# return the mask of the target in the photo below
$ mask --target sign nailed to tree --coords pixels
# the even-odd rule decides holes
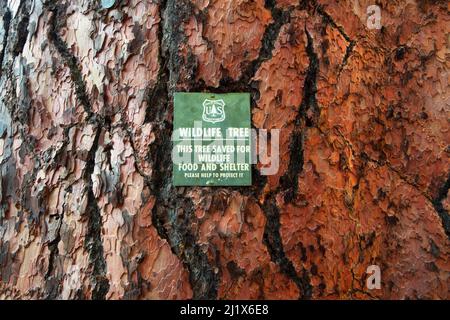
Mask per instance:
[[[173,162],[173,182],[175,186],[246,186],[251,185],[251,134],[250,111],[250,96],[246,93],[216,94],[199,93],[175,93],[174,100],[174,127],[172,156]]]

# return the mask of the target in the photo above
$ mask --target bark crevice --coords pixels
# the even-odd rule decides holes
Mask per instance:
[[[310,299],[312,296],[312,287],[308,272],[304,269],[302,270],[301,275],[298,274],[291,260],[286,255],[282,241],[282,238],[280,232],[281,225],[280,224],[280,215],[279,208],[274,204],[276,203],[275,194],[272,194],[263,206],[263,210],[266,217],[266,223],[263,241],[267,248],[272,261],[278,265],[282,273],[283,273],[296,284],[300,292],[299,299]]]
[[[6,7],[6,11],[3,17],[3,25],[4,35],[2,41],[2,49],[0,52],[0,78],[2,77],[3,71],[3,63],[5,55],[7,48],[9,32],[12,18],[10,10]]]
[[[92,265],[91,283],[92,287],[92,298],[96,300],[104,300],[109,290],[109,282],[106,276],[106,261],[104,255],[103,243],[101,235],[102,221],[101,211],[96,200],[93,190],[93,185],[92,176],[95,166],[95,155],[98,149],[100,136],[102,131],[102,127],[98,125],[93,144],[88,154],[88,158],[83,178],[85,179],[87,186],[87,205],[85,213],[88,219],[87,232],[85,236],[85,247],[89,253],[89,259]]]
[[[92,270],[90,277],[92,294],[92,298],[96,300],[104,300],[109,290],[109,282],[106,276],[106,263],[101,233],[102,223],[101,209],[99,207],[93,189],[93,183],[92,176],[95,166],[95,156],[99,146],[99,142],[103,126],[110,127],[110,120],[99,116],[93,112],[91,104],[78,60],[76,56],[72,53],[59,33],[64,21],[61,16],[61,12],[64,12],[65,6],[57,3],[47,3],[47,8],[51,14],[49,22],[50,27],[49,34],[49,38],[55,47],[57,51],[70,70],[71,78],[75,86],[77,98],[83,107],[87,116],[86,123],[92,123],[94,127],[95,137],[92,145],[88,153],[86,164],[83,175],[86,186],[87,205],[85,213],[88,221],[87,226],[87,232],[85,236],[84,246],[88,252]],[[58,253],[56,249],[50,247],[53,256]]]
[[[86,86],[77,57],[71,52],[66,43],[59,34],[59,31],[64,20],[61,16],[61,12],[63,8],[63,4],[52,3],[47,5],[49,10],[52,14],[49,23],[50,27],[49,34],[49,38],[55,47],[57,51],[70,70],[71,78],[75,86],[77,99],[80,101],[87,115],[88,120],[94,116],[94,114],[89,97],[87,93]]]
[[[314,50],[313,40],[310,34],[305,27],[305,32],[307,36],[307,42],[306,51],[309,59],[309,63],[303,88],[303,98],[294,123],[295,127],[291,135],[290,150],[290,159],[287,172],[281,178],[280,185],[276,193],[271,196],[263,207],[267,220],[264,236],[264,240],[273,261],[279,265],[282,272],[288,276],[296,284],[300,291],[300,299],[309,299],[312,295],[312,288],[308,273],[304,268],[301,272],[301,276],[297,273],[293,264],[287,257],[283,247],[282,238],[280,232],[280,214],[279,209],[275,206],[277,193],[282,192],[287,203],[291,203],[295,198],[298,192],[298,177],[303,169],[304,157],[303,159],[304,132],[307,127],[316,126],[320,112],[316,97],[317,87],[317,77],[319,65],[318,57]]]
[[[303,98],[294,123],[295,127],[291,135],[290,150],[290,160],[287,172],[281,179],[280,185],[285,194],[285,201],[289,203],[293,201],[298,191],[298,175],[302,172],[304,161],[303,148],[305,136],[305,130],[309,127],[313,127],[317,126],[320,114],[320,109],[316,98],[317,88],[317,78],[319,67],[318,57],[314,49],[313,39],[305,26],[305,32],[307,36],[307,42],[306,51],[309,59],[309,63],[303,88]]]
[[[155,126],[155,141],[151,146],[149,154],[153,169],[153,175],[149,186],[157,198],[152,213],[152,221],[160,237],[168,241],[172,251],[183,263],[187,268],[194,299],[216,299],[218,294],[219,274],[209,260],[202,247],[198,245],[194,231],[191,229],[195,218],[193,202],[185,194],[185,188],[175,188],[172,184],[171,160],[172,146],[171,138],[173,127],[171,120],[172,114],[172,108],[170,98],[178,82],[179,71],[183,64],[178,55],[179,45],[185,40],[179,27],[192,11],[191,2],[170,0],[160,2],[160,9],[161,21],[160,44],[162,48],[160,52],[160,78],[167,85],[154,88],[150,93],[149,101],[152,105],[150,110],[150,105],[147,114],[146,121],[152,122]]]
[[[28,28],[30,20],[30,9],[31,3],[27,1],[21,1],[19,8],[20,15],[21,19],[18,24],[17,29],[17,38],[13,48],[13,53],[14,57],[19,56],[22,52],[28,37],[29,32]]]
[[[448,210],[444,207],[443,202],[446,198],[447,200],[448,193],[450,189],[450,175],[448,175],[447,179],[443,185],[441,187],[438,192],[438,194],[435,199],[432,200],[433,205],[436,211],[442,222],[443,227],[446,234],[449,239],[450,239],[450,216]]]
[[[272,57],[272,53],[279,35],[282,26],[289,22],[292,9],[284,10],[281,9],[276,6],[276,0],[266,0],[265,5],[266,9],[270,10],[272,16],[273,22],[267,26],[263,35],[262,40],[262,44],[257,58],[251,62],[241,77],[239,81],[245,84],[249,84],[261,66],[263,62],[268,60]]]
[[[341,73],[343,69],[347,64],[348,60],[350,57],[357,42],[350,37],[346,32],[342,26],[338,25],[331,15],[324,10],[323,6],[318,3],[317,0],[302,0],[299,6],[313,12],[317,12],[322,18],[325,23],[330,25],[334,28],[338,30],[341,35],[348,43],[344,57],[339,69],[337,78],[339,79]]]

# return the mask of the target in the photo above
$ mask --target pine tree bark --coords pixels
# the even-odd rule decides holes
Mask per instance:
[[[368,30],[366,9],[372,1],[284,0],[59,0],[0,0],[0,299],[240,299],[421,298],[448,299],[450,267],[449,164],[450,149],[448,85],[449,49],[449,8],[446,0],[376,1],[383,11],[382,30]],[[263,176],[255,165],[252,188],[174,188],[171,183],[172,94],[177,91],[251,92],[253,125],[257,129],[281,129],[280,145],[281,167],[275,176]],[[370,291],[366,286],[367,266],[378,265],[382,272],[382,289]]]

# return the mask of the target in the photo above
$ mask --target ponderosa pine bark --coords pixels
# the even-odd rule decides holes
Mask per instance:
[[[449,166],[450,145],[448,72],[449,62],[449,9],[447,1],[285,0],[0,0],[0,299],[232,299],[423,298],[448,299],[450,267]],[[171,183],[172,96],[175,91],[206,92],[251,92],[253,128],[280,129],[280,169],[276,175],[262,176],[257,165],[253,170],[253,186],[236,188],[174,188]],[[368,290],[366,269],[377,264],[383,273],[381,290]],[[366,7],[375,4],[382,9],[382,29],[368,29]]]

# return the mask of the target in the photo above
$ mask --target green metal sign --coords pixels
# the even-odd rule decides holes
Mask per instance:
[[[174,127],[172,160],[173,158],[173,185],[178,186],[251,186],[251,133],[250,110],[250,96],[246,93],[216,94],[201,93],[174,93]]]

